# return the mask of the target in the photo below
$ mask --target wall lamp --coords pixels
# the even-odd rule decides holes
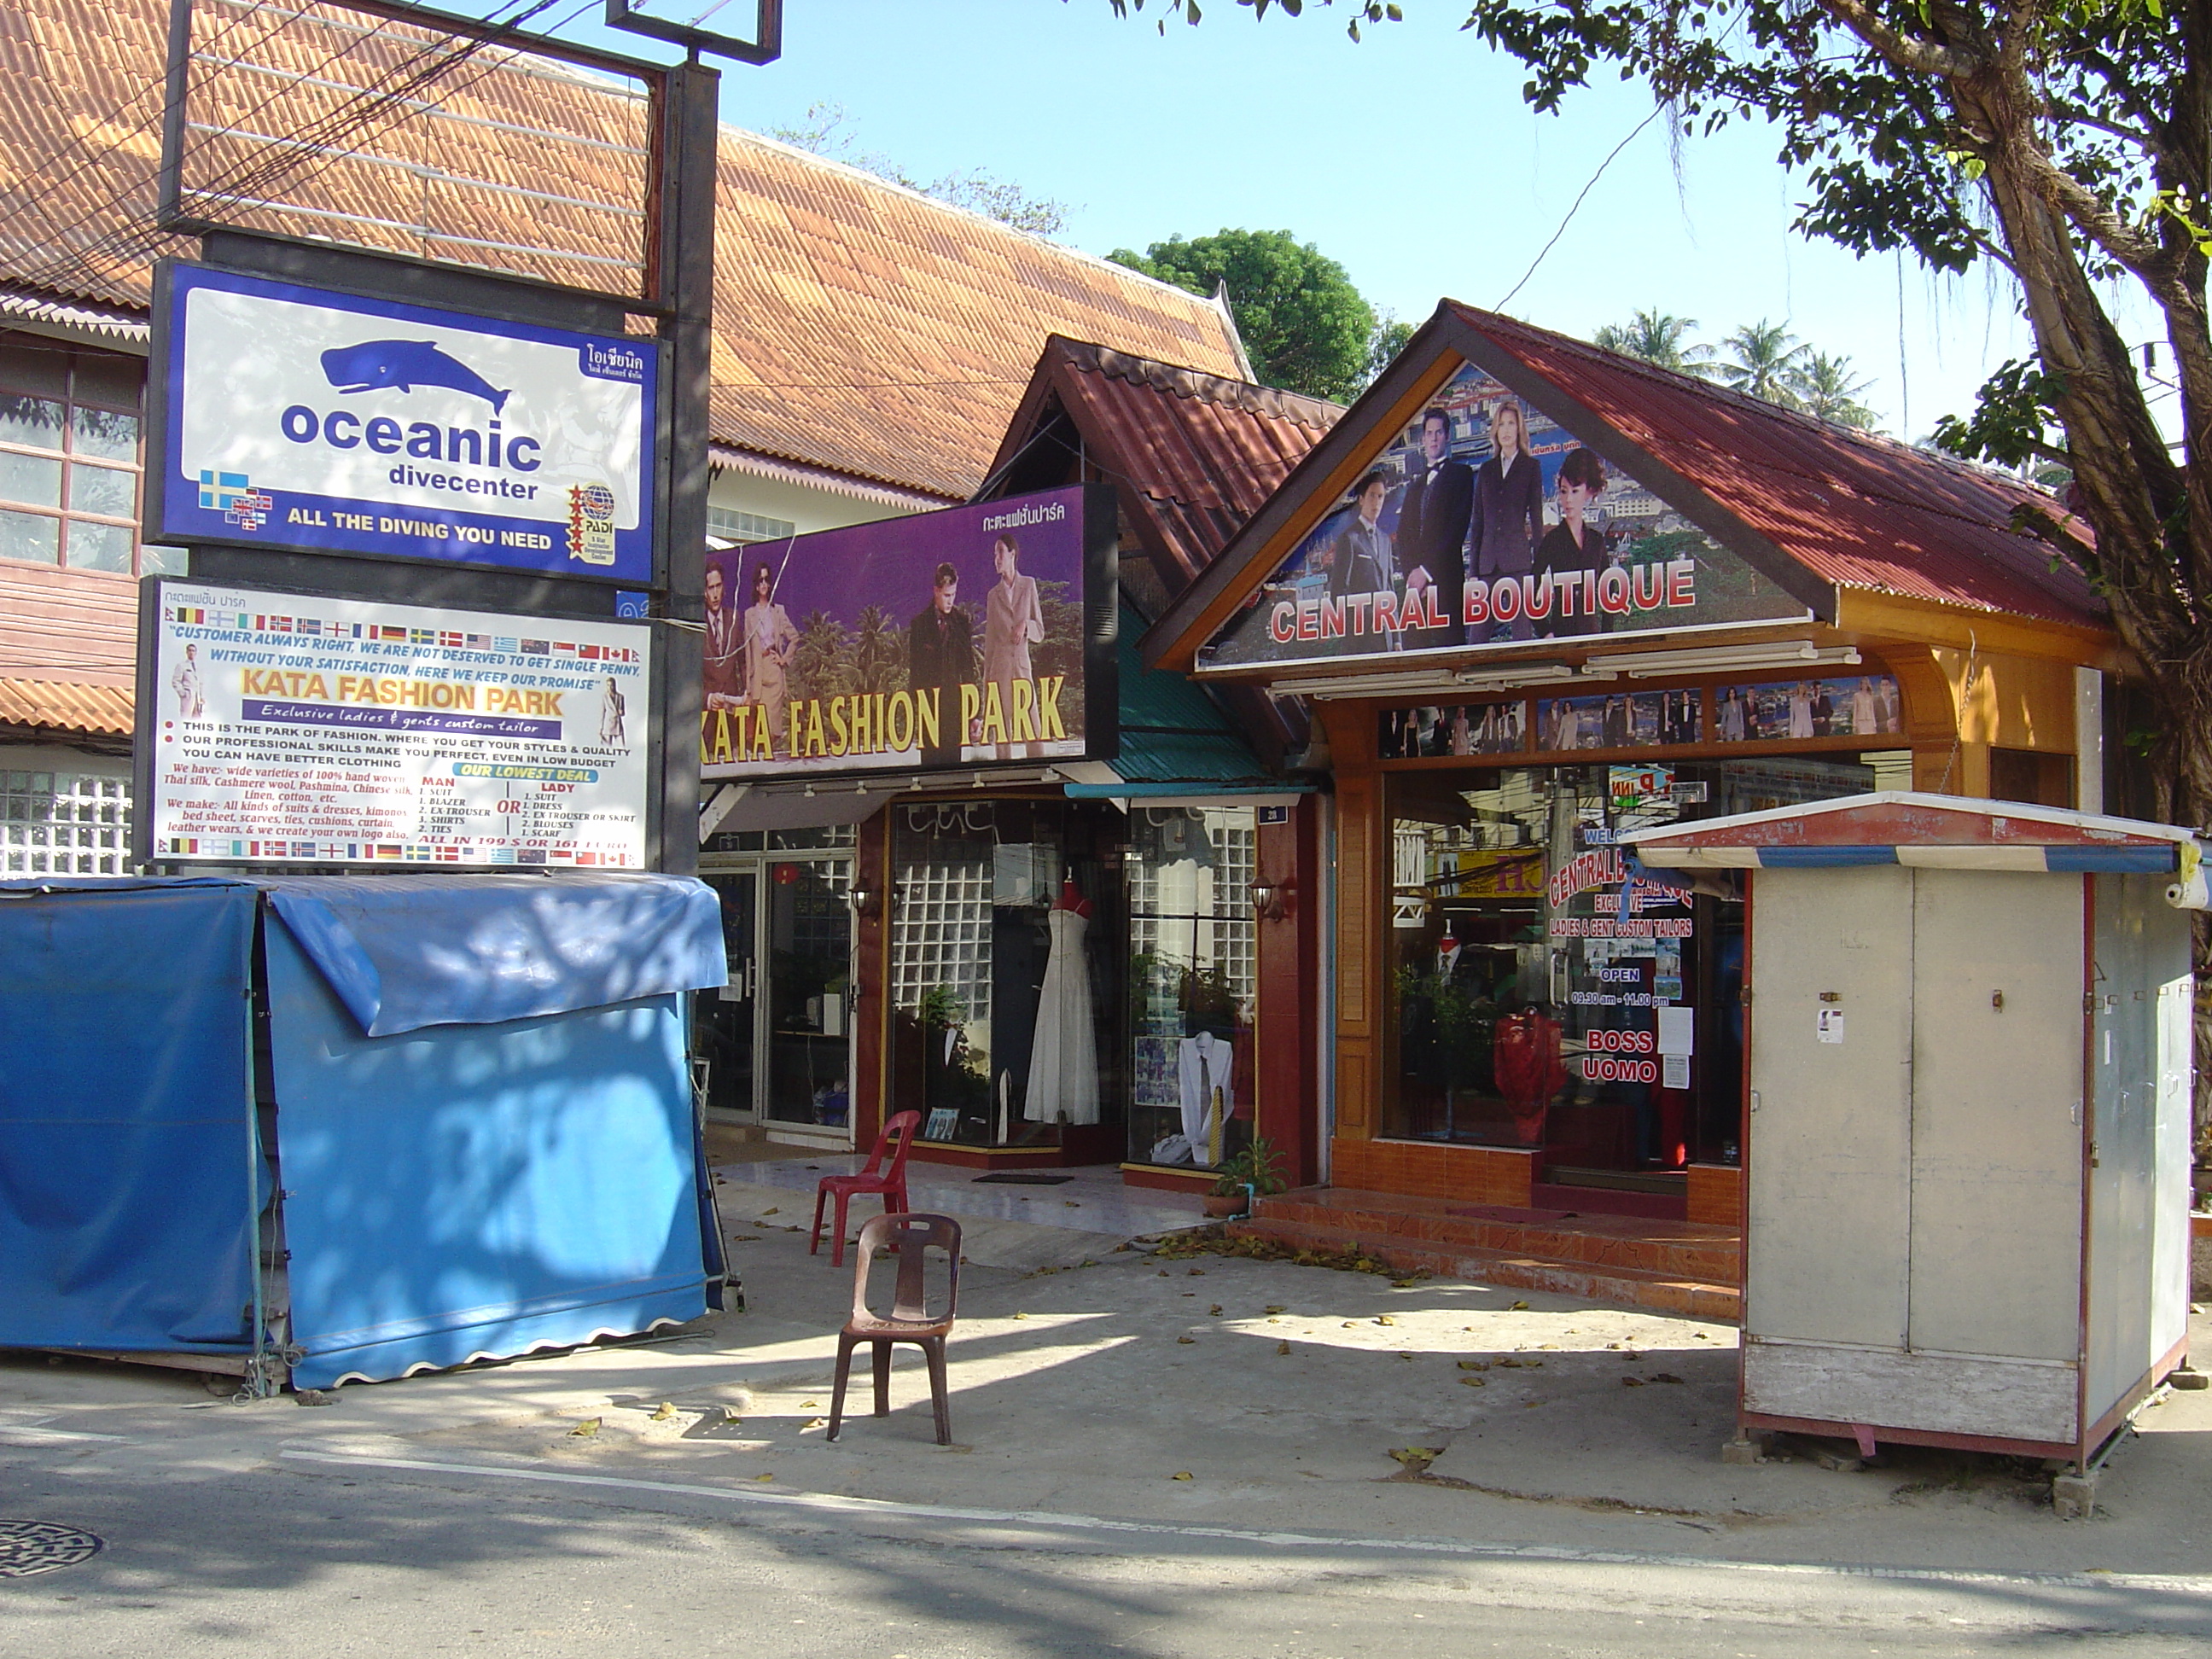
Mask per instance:
[[[1256,920],[1283,921],[1290,913],[1290,903],[1293,889],[1289,881],[1277,882],[1255,881],[1250,885],[1249,895]]]
[[[863,918],[873,918],[882,911],[884,894],[878,890],[869,886],[856,885],[849,890],[848,898],[854,914]]]

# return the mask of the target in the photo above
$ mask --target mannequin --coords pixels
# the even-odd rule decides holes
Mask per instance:
[[[1210,1167],[1219,1164],[1226,1121],[1234,1111],[1233,1079],[1234,1048],[1229,1038],[1203,1028],[1179,1044],[1178,1063],[1182,1128],[1191,1150],[1193,1162]]]
[[[1030,1121],[1079,1125],[1097,1123],[1100,1106],[1095,1026],[1092,1014],[1090,970],[1085,946],[1093,908],[1071,876],[1047,915],[1051,943],[1040,998],[1024,1115]]]

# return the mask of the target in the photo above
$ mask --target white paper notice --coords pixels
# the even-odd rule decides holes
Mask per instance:
[[[1687,1057],[1694,1052],[1695,1010],[1692,1007],[1682,1006],[1662,1006],[1657,1012],[1657,1052],[1663,1056]]]
[[[1816,1034],[1818,1042],[1841,1045],[1844,1040],[1844,1011],[1837,1008],[1824,1007],[1818,1010],[1816,1015]]]
[[[155,674],[153,851],[159,860],[343,864],[449,864],[643,868],[650,634],[643,625],[447,611],[163,581],[159,600]]]
[[[1690,1085],[1690,1057],[1686,1054],[1666,1054],[1662,1056],[1662,1086],[1671,1089],[1687,1089]]]

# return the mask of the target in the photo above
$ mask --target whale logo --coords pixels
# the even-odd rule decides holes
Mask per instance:
[[[495,389],[465,365],[440,350],[433,342],[379,340],[326,350],[321,354],[321,367],[330,384],[343,394],[394,388],[407,392],[420,386],[442,386],[483,399],[499,414],[512,392]]]

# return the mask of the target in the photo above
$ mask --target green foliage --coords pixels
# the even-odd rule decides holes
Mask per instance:
[[[1980,389],[1974,414],[1966,419],[1947,415],[1938,422],[1933,441],[1937,447],[1964,459],[1987,459],[2009,467],[2022,467],[2036,458],[2063,459],[2063,452],[2050,441],[2057,422],[2056,403],[2064,388],[2063,380],[2027,362],[2013,359],[1993,373]]]
[[[1810,349],[1788,331],[1785,324],[1771,324],[1762,319],[1757,323],[1742,325],[1722,342],[1720,350],[1725,354],[1716,364],[1716,379],[1734,389],[1784,407],[1796,408],[1801,404],[1796,388]]]
[[[1213,235],[1188,240],[1179,235],[1152,245],[1142,254],[1120,248],[1107,255],[1111,261],[1208,297],[1223,289],[1257,376],[1262,383],[1316,397],[1346,401],[1365,385],[1379,325],[1376,311],[1355,288],[1341,265],[1288,232],[1224,229]]]
[[[1039,580],[1038,593],[1044,638],[1031,648],[1032,672],[1037,677],[1064,675],[1074,678],[1081,671],[1085,637],[1084,613],[1079,598],[1071,598],[1070,584],[1057,580]]]
[[[1821,419],[1862,429],[1871,428],[1876,424],[1874,414],[1859,399],[1869,383],[1854,375],[1850,357],[1812,350],[1805,358],[1791,387],[1803,411]]]
[[[1600,348],[1683,374],[1708,379],[1715,373],[1711,345],[1688,343],[1689,333],[1698,326],[1698,320],[1662,313],[1655,307],[1635,312],[1626,325],[1604,325],[1595,332],[1592,342]]]
[[[890,693],[904,688],[906,673],[904,628],[897,618],[878,605],[865,606],[858,617],[854,672],[856,690],[866,693]]]
[[[852,635],[836,618],[819,609],[808,613],[800,624],[791,670],[792,688],[794,699],[823,699],[859,690]]]
[[[1256,1196],[1268,1196],[1286,1190],[1280,1153],[1266,1138],[1255,1135],[1246,1147],[1225,1158],[1217,1170],[1218,1178],[1212,1190],[1215,1195],[1227,1197],[1239,1193],[1249,1183]]]
[[[1413,325],[1398,319],[1392,312],[1378,313],[1378,321],[1370,338],[1362,385],[1371,384],[1405,348],[1415,331]]]

